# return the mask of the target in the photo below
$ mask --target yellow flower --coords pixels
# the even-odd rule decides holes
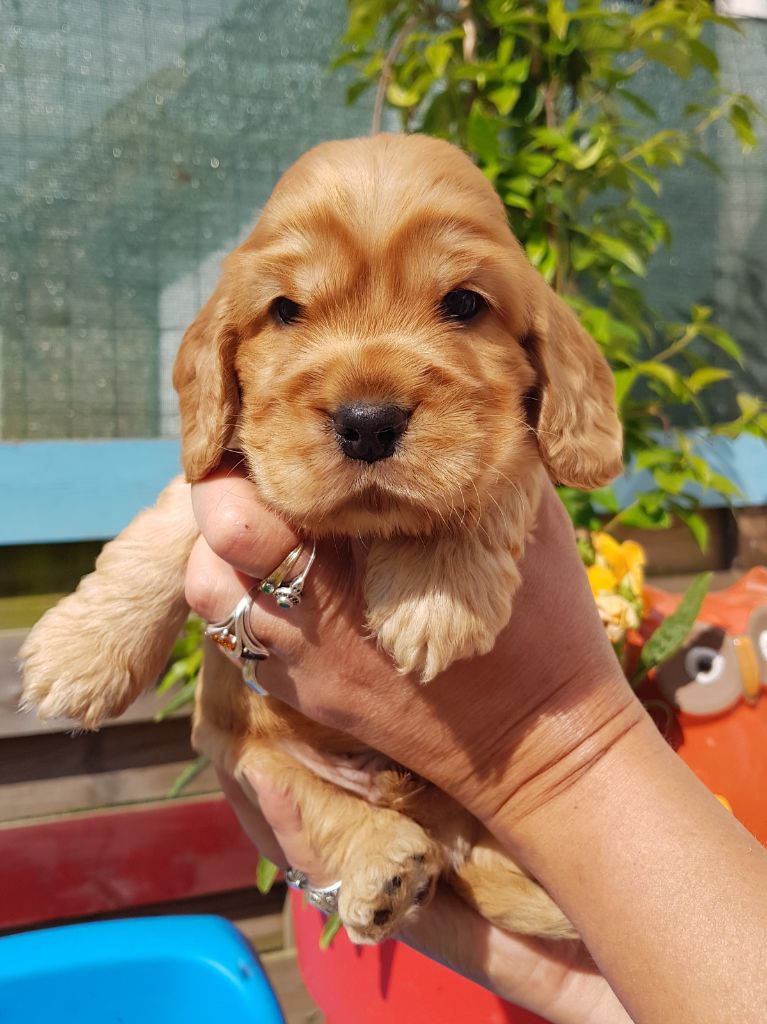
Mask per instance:
[[[592,542],[597,555],[601,557],[605,564],[611,568],[617,569],[621,561],[620,554],[621,544],[610,535],[603,532],[597,532],[592,534]]]
[[[616,579],[618,585],[626,581],[631,590],[635,595],[640,596],[643,590],[644,578],[643,568],[646,562],[646,556],[644,550],[637,542],[630,540],[620,543],[608,534],[599,532],[592,535],[592,542],[597,555],[597,564],[603,565],[611,571]]]
[[[607,593],[612,594],[616,590],[618,583],[616,576],[610,569],[597,564],[587,567],[587,573],[592,593],[595,597],[602,593]]]

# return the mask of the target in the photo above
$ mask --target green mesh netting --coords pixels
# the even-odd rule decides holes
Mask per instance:
[[[2,4],[3,38],[0,65],[0,355],[2,370],[0,434],[3,438],[166,436],[176,431],[175,402],[168,378],[179,337],[212,287],[222,254],[249,229],[279,174],[304,150],[321,139],[365,133],[369,123],[369,109],[345,107],[343,80],[326,72],[344,21],[344,5],[335,0],[118,0],[22,0]]]
[[[321,139],[367,132],[369,108],[345,106],[343,78],[326,70],[343,23],[345,5],[335,0],[0,0],[0,438],[171,436],[178,429],[169,371],[182,331],[212,287],[221,256],[249,227],[279,174],[299,153]],[[715,155],[729,172],[726,184],[699,170],[669,178],[664,206],[675,226],[675,247],[659,259],[649,279],[653,296],[666,311],[680,313],[692,301],[711,302],[748,353],[744,385],[764,392],[767,378],[764,336],[767,269],[767,146],[750,159],[742,158],[723,129]],[[728,86],[749,92],[767,107],[767,22],[743,22],[744,37],[719,32],[716,43]]]

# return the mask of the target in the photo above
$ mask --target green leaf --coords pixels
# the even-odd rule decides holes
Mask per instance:
[[[543,238],[532,237],[528,241],[525,248],[529,259],[533,266],[539,266],[546,254],[547,250],[547,241]]]
[[[672,518],[668,510],[662,506],[654,507],[649,506],[646,501],[647,496],[643,496],[635,504],[626,508],[618,517],[621,524],[642,529],[664,529],[672,525]]]
[[[621,99],[625,99],[641,113],[650,118],[657,119],[658,115],[654,108],[643,98],[639,95],[628,90],[620,88],[618,94]]]
[[[210,762],[208,758],[202,755],[196,759],[184,768],[175,780],[168,794],[168,798],[177,798],[189,784],[200,774],[206,769]]]
[[[692,55],[695,62],[706,70],[712,76],[716,75],[719,69],[719,63],[715,52],[709,47],[698,39],[688,39],[687,44],[688,50]]]
[[[569,22],[569,17],[565,5],[564,0],[550,0],[546,6],[547,19],[550,27],[555,36],[560,40],[564,40],[566,35]]]
[[[699,613],[704,599],[708,591],[712,577],[712,573],[704,573],[697,576],[685,593],[677,609],[671,614],[667,616],[643,646],[640,655],[640,662],[645,672],[668,660],[684,643]]]
[[[263,895],[269,894],[279,872],[279,867],[263,856],[260,856],[258,861],[256,877],[256,886],[259,892]]]
[[[578,170],[584,170],[593,166],[601,157],[605,149],[607,141],[605,137],[602,137],[572,160],[572,165]]]
[[[685,473],[678,471],[671,471],[661,468],[657,468],[653,470],[653,477],[657,485],[668,494],[677,495],[681,493],[685,485],[689,480],[689,476]]]
[[[688,78],[692,69],[692,58],[685,44],[680,42],[648,42],[643,45],[644,51],[651,60],[664,65],[681,78]]]
[[[757,137],[753,129],[749,113],[740,104],[734,104],[730,111],[729,120],[731,125],[740,143],[743,151],[747,152],[757,145]]]
[[[620,506],[617,496],[613,487],[609,486],[608,487],[598,488],[591,491],[590,496],[594,502],[611,515],[616,515],[620,510]]]
[[[333,940],[342,927],[340,916],[336,913],[329,916],[325,922],[319,940],[319,948],[326,951],[331,945]]]
[[[682,379],[680,374],[671,367],[666,364],[655,361],[649,361],[638,364],[637,369],[644,375],[659,380],[674,393],[678,392]]]
[[[517,85],[505,85],[488,92],[488,97],[493,103],[501,115],[506,116],[513,109],[521,93],[521,87]]]
[[[156,688],[157,694],[162,694],[166,692],[178,683],[188,678],[189,674],[187,666],[188,662],[188,658],[182,658],[173,662],[170,667],[161,679]]]
[[[616,404],[621,407],[629,393],[637,377],[637,371],[632,369],[614,371],[614,375],[616,388]]]
[[[728,355],[738,363],[738,365],[743,366],[743,356],[740,347],[734,339],[723,329],[714,324],[704,323],[699,325],[699,331],[709,341]]]
[[[537,183],[533,178],[526,176],[518,175],[506,179],[506,187],[516,193],[528,196],[535,190]]]
[[[513,192],[508,192],[504,194],[504,201],[507,206],[520,209],[527,211],[531,211],[533,209],[532,204],[528,199]]]
[[[731,378],[733,374],[728,370],[712,367],[706,367],[698,370],[685,379],[685,385],[695,394],[714,383]]]
[[[195,677],[187,681],[179,690],[154,716],[154,721],[158,722],[163,720],[184,707],[193,703],[197,681],[196,675]]]
[[[373,86],[373,80],[365,78],[351,84],[346,91],[346,103],[351,106],[367,91]]]
[[[709,539],[709,529],[704,519],[698,513],[678,507],[674,508],[675,513],[685,524],[689,529],[697,543],[701,551],[705,553],[708,547]]]
[[[433,75],[438,78],[443,75],[448,62],[453,54],[453,49],[451,45],[447,43],[433,43],[425,47],[424,54],[425,59]]]
[[[762,403],[758,397],[750,394],[741,392],[736,395],[736,401],[744,418],[749,419],[757,415],[761,409]]]
[[[392,82],[388,87],[386,93],[387,101],[392,105],[401,108],[407,108],[416,105],[421,100],[421,94],[418,90],[411,88],[405,88],[396,82]]]
[[[524,173],[531,175],[536,178],[541,178],[551,170],[555,164],[554,158],[546,154],[529,152],[530,151],[520,154],[517,160],[517,166]]]
[[[487,114],[479,101],[475,101],[472,105],[469,115],[467,127],[467,140],[469,148],[484,163],[492,164],[497,160],[498,152],[498,135],[500,128],[499,122]]]
[[[676,464],[679,460],[680,454],[677,450],[659,446],[655,446],[637,455],[635,463],[637,469],[648,469],[660,466],[667,466]]]
[[[727,497],[738,497],[742,496],[742,491],[740,487],[728,478],[720,474],[711,472],[708,474],[707,485],[708,487]]]
[[[638,276],[644,276],[646,272],[645,264],[635,249],[622,239],[598,231],[590,233],[591,239],[600,246],[607,255],[621,263]]]
[[[523,84],[528,80],[530,69],[531,59],[529,56],[525,56],[509,63],[503,68],[503,79],[505,83]]]

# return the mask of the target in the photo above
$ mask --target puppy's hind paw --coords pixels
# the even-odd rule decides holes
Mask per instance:
[[[440,856],[436,846],[416,823],[408,822],[395,834],[381,834],[382,845],[368,851],[355,847],[351,869],[343,873],[339,901],[339,914],[351,940],[358,944],[374,944],[382,941],[402,927],[421,907],[429,903],[434,893],[440,870]]]

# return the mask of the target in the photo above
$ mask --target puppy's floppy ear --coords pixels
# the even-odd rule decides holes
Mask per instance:
[[[572,310],[541,280],[536,291],[531,330],[525,340],[525,346],[538,376],[538,390],[529,403],[529,409],[536,432],[541,456],[553,481],[573,487],[587,489],[605,485],[620,472],[622,465],[622,429],[616,410],[614,380],[606,360],[597,345],[580,324]]]
[[[182,463],[187,479],[192,483],[206,476],[218,463],[235,430],[239,404],[238,386],[233,365],[238,333],[229,322],[226,313],[227,305],[218,288],[186,331],[177,355],[173,373],[173,384],[179,396],[182,443]]]

